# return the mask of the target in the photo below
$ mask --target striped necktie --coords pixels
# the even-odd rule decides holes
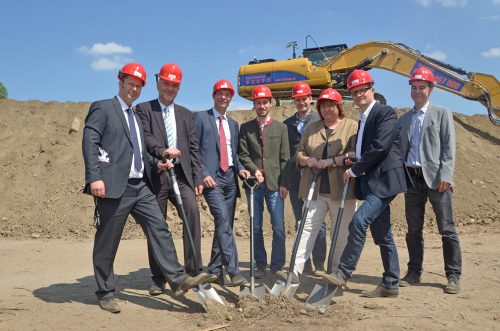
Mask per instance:
[[[174,147],[173,144],[173,133],[172,118],[170,112],[170,110],[167,106],[164,110],[163,115],[164,122],[167,136],[167,146],[170,147]]]

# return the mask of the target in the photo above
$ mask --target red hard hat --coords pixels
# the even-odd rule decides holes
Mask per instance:
[[[213,93],[211,94],[215,94],[215,92],[222,89],[226,89],[230,91],[231,92],[231,96],[234,96],[235,91],[232,85],[228,80],[222,79],[215,83],[213,89]]]
[[[434,76],[431,70],[427,68],[423,67],[418,67],[420,68],[415,69],[411,75],[409,82],[410,85],[413,81],[425,81],[434,84],[435,82]]]
[[[168,81],[169,81],[180,84],[182,81],[182,72],[180,68],[177,64],[173,63],[171,63],[163,65],[160,71],[157,76],[162,79]]]
[[[328,88],[328,89],[323,90],[317,99],[317,103],[318,103],[323,100],[331,100],[335,101],[340,104],[344,103],[343,102],[342,98],[339,92],[332,88]]]
[[[349,76],[347,80],[347,87],[349,90],[357,86],[370,83],[373,84],[374,82],[370,74],[366,71],[358,69],[355,69]]]
[[[119,71],[118,75],[118,79],[121,79],[123,75],[129,75],[134,76],[138,78],[142,81],[143,85],[143,87],[146,83],[146,72],[144,68],[141,64],[137,63],[129,63],[125,65],[124,65],[122,69]]]
[[[307,83],[303,82],[298,82],[293,86],[292,93],[292,98],[297,98],[306,97],[312,94],[310,87]]]
[[[259,85],[255,87],[252,94],[252,99],[254,100],[260,98],[273,98],[271,91],[267,86],[263,85]]]

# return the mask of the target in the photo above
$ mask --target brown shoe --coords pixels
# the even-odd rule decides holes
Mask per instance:
[[[120,313],[121,310],[118,304],[115,299],[111,298],[112,299],[107,299],[99,300],[99,304],[100,308],[106,311],[113,313]]]
[[[265,278],[266,272],[266,266],[262,266],[258,265],[256,266],[255,275],[254,273],[255,278],[260,279]]]
[[[277,270],[277,271],[273,273],[272,278],[274,281],[281,280],[286,281],[287,279],[287,273],[285,271],[281,270]]]
[[[238,286],[245,285],[248,283],[247,279],[245,279],[242,275],[238,274],[235,275],[230,277],[231,279],[231,283],[227,285],[229,286],[233,286],[234,287]]]
[[[318,278],[322,278],[325,273],[325,269],[323,265],[318,265],[312,273],[312,276]]]
[[[198,285],[206,282],[206,280],[212,278],[212,277],[213,276],[203,272],[194,277],[190,276],[186,276],[186,278],[179,285],[175,292],[175,296],[177,296],[181,295],[185,293],[190,289]]]
[[[329,284],[337,286],[345,286],[347,282],[345,282],[347,281],[343,278],[344,277],[337,272],[333,272],[335,273],[327,274],[326,273],[322,276],[322,280]]]
[[[362,291],[360,296],[372,298],[381,297],[387,297],[391,298],[394,297],[398,297],[399,293],[399,288],[387,288],[382,285],[378,285],[374,290],[368,291]]]

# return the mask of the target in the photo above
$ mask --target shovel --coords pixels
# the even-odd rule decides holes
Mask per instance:
[[[250,189],[250,285],[244,285],[240,286],[240,297],[251,295],[263,300],[266,295],[266,290],[263,284],[255,285],[255,271],[254,248],[254,236],[253,238],[254,225],[253,221],[254,217],[254,190],[258,185],[256,178],[252,176],[247,178],[243,183]],[[252,181],[253,185],[250,184]]]
[[[189,242],[191,249],[193,252],[193,256],[195,268],[197,268],[198,264],[194,243],[187,219],[180,192],[179,188],[173,168],[167,170],[171,178],[176,199],[184,226]],[[218,294],[212,286],[208,283],[204,283],[197,286],[192,288],[192,289],[196,296],[199,303],[203,306],[204,310],[208,312],[207,299],[210,299],[224,305],[224,303]]]
[[[309,210],[309,205],[314,193],[318,177],[321,171],[313,173],[311,185],[308,194],[307,198],[304,204],[302,218],[298,229],[295,236],[290,263],[288,275],[286,283],[282,280],[278,280],[273,286],[271,293],[276,296],[282,295],[284,297],[288,299],[292,298],[299,287],[299,283],[292,283],[292,280],[296,256],[300,242],[305,223],[306,216]]]
[[[337,291],[338,287],[330,284],[320,283],[315,285],[306,301],[305,305],[307,308],[318,309],[319,312],[324,313],[330,304],[332,299]],[[342,218],[344,207],[344,205],[348,190],[349,182],[346,182],[344,186],[336,221],[332,236],[332,240],[328,258],[327,273],[329,274],[333,272],[333,257]]]

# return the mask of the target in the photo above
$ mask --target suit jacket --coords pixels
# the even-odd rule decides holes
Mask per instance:
[[[376,102],[371,110],[366,121],[362,138],[362,142],[361,159],[354,164],[351,169],[357,177],[355,194],[357,199],[365,199],[360,189],[361,181],[366,181],[370,189],[377,197],[382,198],[390,197],[407,190],[400,135],[400,123],[397,116],[391,107]]]
[[[174,110],[176,122],[177,136],[177,148],[181,151],[180,163],[185,176],[190,187],[194,190],[195,185],[202,185],[202,180],[201,161],[199,153],[199,147],[196,133],[193,113],[180,105],[174,104]],[[136,105],[137,112],[144,125],[145,142],[148,152],[156,158],[161,159],[161,154],[167,147],[167,136],[161,108],[158,98]],[[159,192],[160,186],[168,181],[168,173],[164,171],[157,176],[153,176],[153,184],[155,188],[155,192]]]
[[[288,132],[289,145],[290,153],[290,158],[288,162],[287,168],[287,172],[289,177],[287,182],[297,185],[301,182],[300,169],[296,165],[296,155],[297,149],[301,140],[301,135],[297,129],[297,124],[296,113],[283,121],[283,123],[287,126]],[[303,130],[304,133],[305,128],[309,123],[313,123],[321,119],[321,118],[318,112],[314,110],[311,110],[310,114],[305,120]]]
[[[437,105],[429,104],[427,111],[424,118],[420,146],[420,154],[423,176],[428,187],[434,190],[438,188],[438,182],[442,180],[447,182],[453,184],[453,177],[455,162],[455,155],[456,151],[454,122],[452,113],[449,109]],[[406,160],[410,149],[411,130],[410,132],[413,111],[408,111],[400,117],[401,127],[401,139],[404,159]]]
[[[202,163],[202,177],[204,178],[210,176],[215,180],[220,169],[220,149],[219,134],[213,109],[197,112],[194,114],[195,118],[195,124],[197,136],[199,142],[200,152]],[[236,183],[237,191],[239,197],[239,189],[237,181],[239,171],[244,169],[243,165],[240,163],[237,152],[239,139],[239,126],[237,122],[226,114],[227,119],[230,132],[231,149],[232,153],[234,175]]]
[[[85,120],[85,125],[83,133],[82,148],[85,166],[85,185],[84,192],[90,194],[90,183],[99,180],[104,181],[105,187],[105,198],[120,198],[124,193],[127,183],[132,163],[133,147],[130,136],[129,128],[120,104],[116,97],[112,99],[97,101],[91,104],[88,115]],[[151,165],[156,165],[158,160],[153,158],[147,153],[144,138],[143,126],[139,117],[134,115],[139,127],[140,141],[142,145],[142,158],[144,165],[144,178],[151,189],[152,187],[152,174]],[[99,147],[109,154],[109,163],[99,161]]]
[[[271,191],[278,191],[280,186],[288,187],[288,179],[285,171],[289,157],[289,146],[287,128],[283,123],[273,120],[269,125],[264,128],[264,156],[262,152],[262,145],[261,130],[255,119],[242,124],[240,132],[239,149],[239,156],[241,162],[245,168],[253,173],[257,170],[263,170],[267,188]]]

